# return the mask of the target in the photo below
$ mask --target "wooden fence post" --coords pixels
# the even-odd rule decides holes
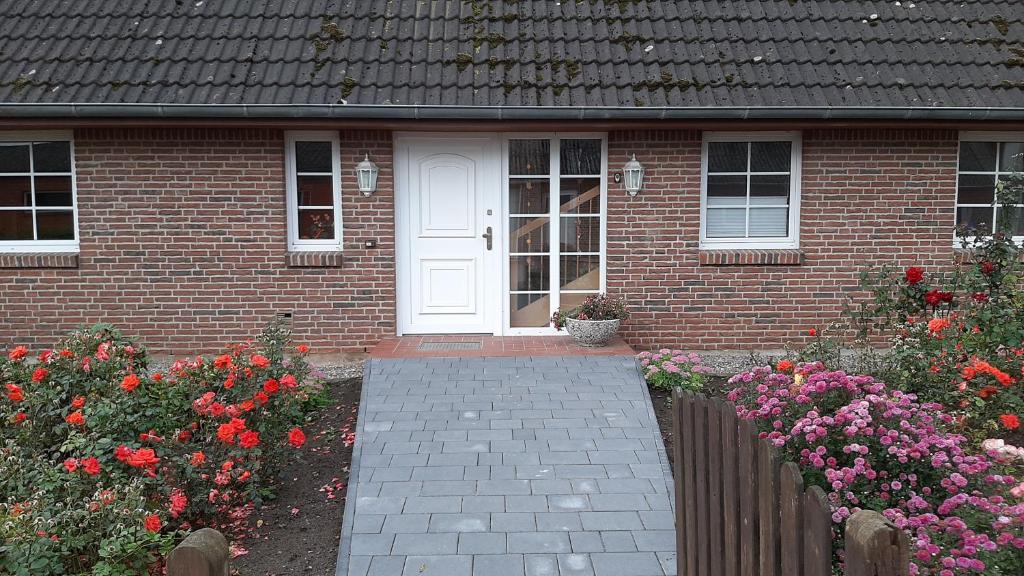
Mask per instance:
[[[855,514],[847,520],[845,532],[845,546],[846,554],[844,575],[849,576],[905,576],[909,574],[910,553],[907,535],[876,511],[864,510]]]
[[[167,576],[229,576],[229,553],[228,544],[224,536],[219,532],[210,528],[203,528],[192,533],[175,548],[168,557],[167,568]]]

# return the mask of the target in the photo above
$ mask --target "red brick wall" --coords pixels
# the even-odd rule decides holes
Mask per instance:
[[[76,131],[75,142],[81,248],[78,269],[0,269],[0,343],[24,343],[42,346],[76,325],[110,322],[155,350],[179,353],[216,350],[228,343],[253,336],[278,312],[294,312],[293,327],[297,341],[309,343],[317,351],[359,351],[394,332],[394,214],[390,132],[341,131],[344,245],[343,264],[336,268],[287,268],[283,131],[251,129],[87,129]],[[378,192],[367,200],[358,193],[352,168],[368,151],[381,168]],[[377,240],[377,249],[363,248],[364,240]]]
[[[947,265],[952,256],[957,142],[956,131],[886,130],[813,130],[804,132],[800,243],[804,263],[798,266],[712,266],[699,264],[700,133],[696,131],[618,132],[609,133],[609,165],[614,172],[634,151],[647,169],[645,189],[632,200],[614,183],[609,187],[608,290],[629,296],[635,312],[625,328],[627,338],[635,347],[676,346],[688,349],[772,349],[805,336],[807,328],[821,326],[840,317],[847,291],[856,286],[858,272],[870,264],[891,261],[936,267]]]
[[[295,268],[286,266],[283,132],[276,130],[112,130],[90,129],[75,132],[81,252],[78,269],[0,269],[0,346],[16,342],[42,346],[74,326],[102,321],[114,323],[155,350],[179,353],[215,350],[226,343],[252,336],[279,311],[293,311],[295,336],[321,352],[359,351],[394,333],[394,206],[391,134],[384,131],[341,132],[345,250],[341,267]],[[636,347],[669,345],[692,349],[775,349],[838,317],[846,294],[865,265],[892,260],[935,267],[951,259],[957,135],[954,131],[886,130],[816,130],[804,132],[801,225],[802,265],[742,266],[701,265],[698,247],[699,215],[700,135],[698,131],[610,132],[609,165],[615,172],[633,151],[648,169],[645,189],[632,200],[613,182],[609,189],[608,288],[630,298],[634,313],[624,331]],[[351,169],[368,150],[381,169],[378,192],[368,200],[358,194]],[[370,239],[378,241],[375,250],[362,247]]]

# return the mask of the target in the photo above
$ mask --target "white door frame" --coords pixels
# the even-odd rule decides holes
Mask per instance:
[[[554,145],[559,139],[599,139],[601,143],[601,160],[600,183],[601,189],[600,212],[600,292],[606,292],[607,278],[607,249],[608,151],[607,132],[510,132],[502,134],[501,159],[501,219],[504,225],[508,220],[509,177],[508,154],[508,140],[521,139],[549,139],[552,143],[550,150],[550,190],[552,206],[559,206],[559,169],[560,165],[559,148]],[[502,291],[502,335],[555,335],[560,333],[553,327],[511,328],[510,276],[510,249],[508,239],[503,236],[501,265]],[[549,288],[553,307],[558,308],[560,294],[560,281],[557,258],[550,258]],[[560,240],[560,218],[556,214],[549,222],[552,247]]]
[[[492,242],[499,243],[504,239],[504,222],[502,217],[500,183],[494,180],[501,176],[499,159],[494,157],[501,154],[500,137],[493,133],[413,132],[395,132],[393,137],[395,192],[396,312],[396,334],[401,337],[408,328],[412,294],[408,285],[411,263],[409,249],[411,223],[409,211],[410,203],[409,144],[435,144],[441,152],[445,141],[478,142],[484,154],[493,164],[495,175],[484,174],[485,182],[492,181],[491,186],[485,186],[480,215],[485,226],[491,226],[493,231]],[[502,253],[497,247],[486,253],[483,277],[492,281],[485,281],[483,309],[487,312],[486,324],[490,329],[487,333],[501,335],[502,314],[498,312],[500,304]]]

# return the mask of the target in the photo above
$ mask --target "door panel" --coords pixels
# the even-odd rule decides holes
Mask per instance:
[[[396,139],[397,210],[399,333],[498,333],[500,316],[497,300],[500,289],[499,250],[495,241],[489,251],[484,235],[489,226],[497,237],[500,220],[496,215],[500,190],[500,162],[497,140],[492,138],[440,137],[428,139],[413,137]]]

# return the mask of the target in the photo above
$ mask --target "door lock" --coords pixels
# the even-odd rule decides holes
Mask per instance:
[[[492,250],[493,238],[492,227],[488,226],[485,233],[481,236],[486,240],[486,247],[488,251]]]

